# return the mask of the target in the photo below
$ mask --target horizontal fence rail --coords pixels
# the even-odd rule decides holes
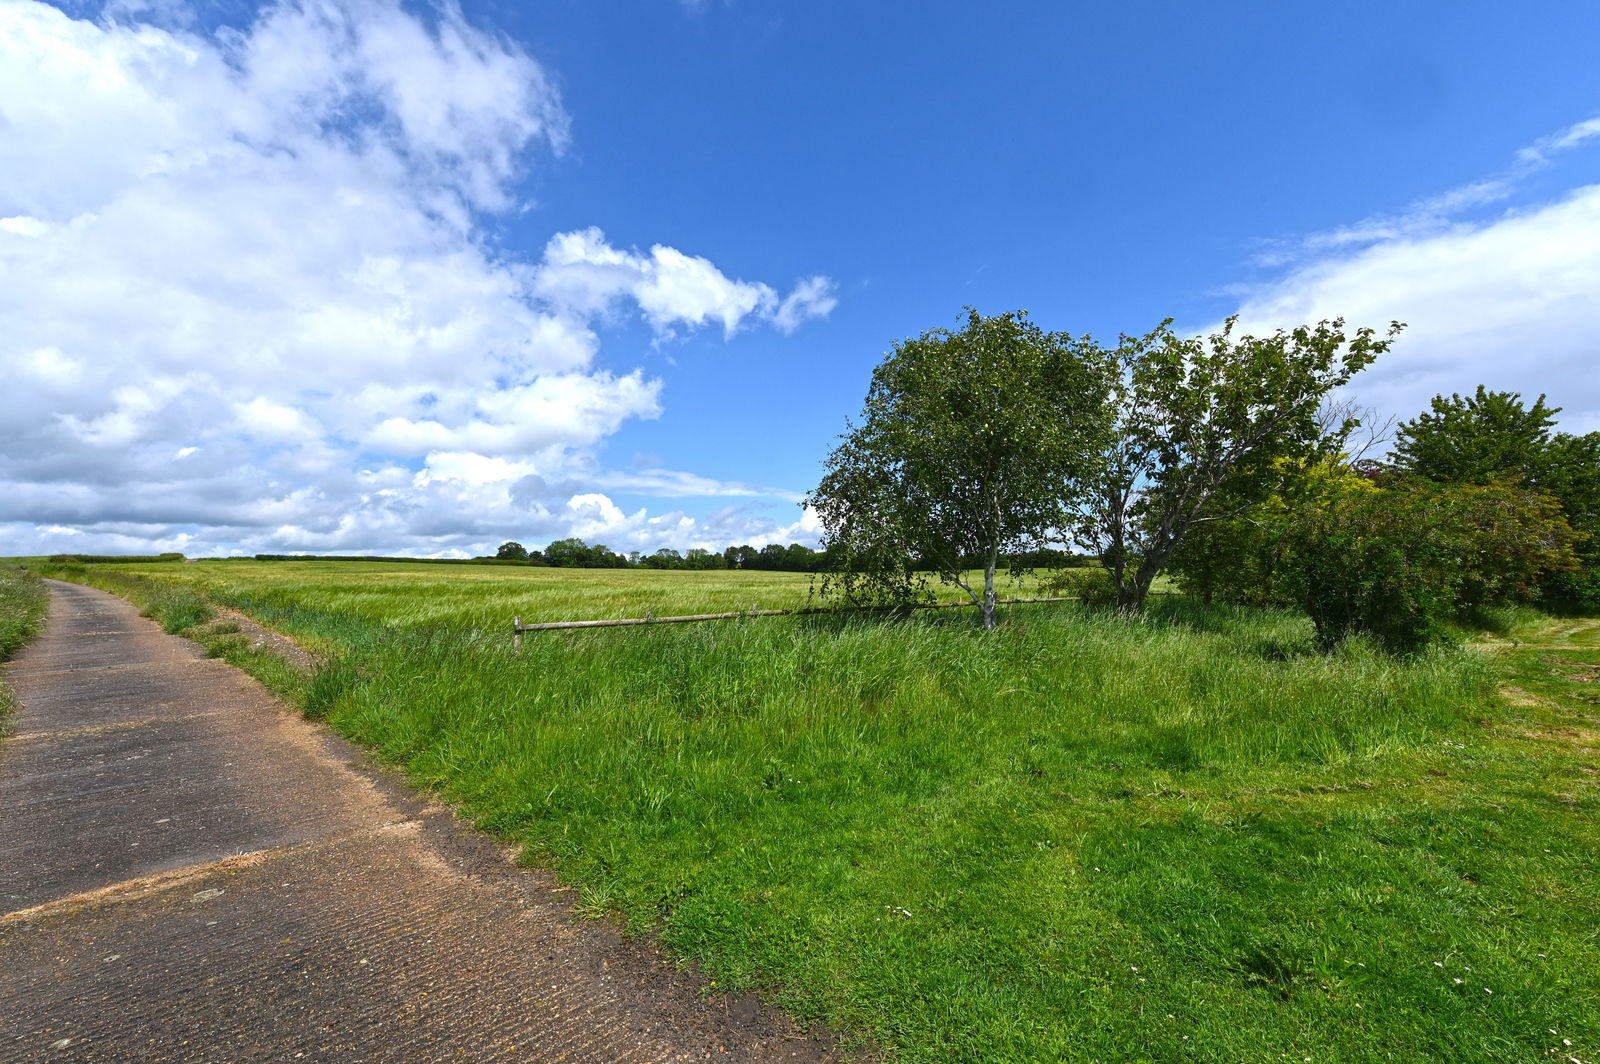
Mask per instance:
[[[700,622],[755,617],[816,615],[891,609],[896,607],[820,607],[793,609],[757,609],[753,606],[749,610],[691,615],[655,616],[647,612],[644,617],[570,621],[524,623],[519,615],[514,617],[513,628],[515,647],[520,650],[523,633],[530,632]],[[996,606],[1076,601],[1075,597],[1041,597],[998,600]],[[909,609],[971,608],[977,605],[971,602],[913,604]]]

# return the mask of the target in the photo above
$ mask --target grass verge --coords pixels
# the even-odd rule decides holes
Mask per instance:
[[[241,634],[237,622],[216,619],[216,607],[204,593],[186,584],[118,569],[44,563],[31,566],[34,570],[48,576],[81,583],[122,596],[139,608],[141,614],[157,622],[167,633],[180,635],[200,644],[208,657],[220,658],[250,673],[289,704],[304,709],[315,678],[314,669],[310,672]]]
[[[0,566],[0,662],[4,662],[42,629],[48,606],[48,592],[40,579],[29,571]],[[14,695],[0,677],[0,729],[15,709]]]
[[[219,594],[265,623],[337,651],[300,691],[300,704],[458,802],[474,817],[583,889],[580,913],[613,913],[703,969],[719,988],[759,988],[804,1019],[829,1024],[898,1061],[1170,1060],[1191,1061],[1591,1060],[1600,1050],[1600,950],[1593,931],[1600,900],[1600,794],[1593,675],[1600,675],[1594,621],[1504,617],[1505,648],[1491,654],[1450,649],[1399,661],[1353,645],[1331,656],[1313,653],[1306,623],[1290,614],[1162,603],[1140,624],[1074,605],[1018,610],[992,635],[948,614],[889,624],[785,619],[708,626],[540,634],[516,657],[503,634],[438,624],[386,625],[328,603],[239,587]]]

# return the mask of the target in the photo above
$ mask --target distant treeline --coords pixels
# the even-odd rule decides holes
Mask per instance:
[[[157,555],[101,555],[79,554],[59,554],[49,556],[48,561],[53,564],[104,564],[127,563],[181,562],[187,560],[182,553],[164,553]]]
[[[429,558],[398,556],[356,555],[267,554],[255,554],[250,559],[238,558],[217,559],[222,560],[293,561],[376,562],[427,564],[488,565],[522,564],[493,557],[485,557],[466,559]]]
[[[825,572],[838,560],[834,552],[816,550],[795,542],[785,546],[776,543],[757,548],[747,545],[730,546],[719,553],[696,547],[683,552],[666,547],[649,554],[619,554],[603,544],[590,545],[578,537],[555,541],[543,551],[530,551],[515,541],[502,544],[494,558],[477,561],[579,568],[643,568],[681,570],[714,570],[741,569],[762,571]],[[1058,568],[1099,564],[1096,558],[1053,549],[1039,549],[1007,560],[1018,568]],[[981,564],[976,558],[971,560],[972,568]]]
[[[259,554],[218,559],[224,561],[384,562],[389,563],[567,567],[572,568],[638,568],[684,570],[744,569],[762,571],[825,572],[835,560],[833,553],[815,550],[800,544],[769,544],[758,549],[749,545],[730,546],[720,553],[695,547],[683,552],[665,547],[650,554],[614,552],[604,544],[590,545],[578,537],[553,542],[543,551],[530,551],[514,541],[503,544],[494,556],[454,559],[369,555]],[[1099,565],[1097,558],[1054,549],[1041,549],[1007,559],[1007,563],[1019,568],[1048,569]],[[53,564],[98,564],[180,562],[187,560],[181,552],[155,555],[119,555],[57,554],[47,559]],[[980,559],[972,558],[968,567],[981,567]]]

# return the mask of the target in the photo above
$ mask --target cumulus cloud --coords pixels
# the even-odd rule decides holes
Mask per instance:
[[[1409,323],[1393,351],[1356,379],[1354,396],[1386,413],[1411,418],[1435,395],[1471,391],[1478,384],[1531,396],[1548,392],[1553,404],[1563,406],[1562,428],[1580,433],[1600,428],[1600,255],[1600,184],[1582,184],[1553,201],[1518,205],[1487,218],[1460,217],[1472,207],[1512,196],[1517,178],[1495,178],[1496,195],[1478,198],[1469,185],[1431,201],[1428,209],[1409,212],[1410,222],[1383,227],[1365,223],[1346,230],[1349,240],[1325,239],[1281,278],[1240,290],[1241,325],[1254,332],[1342,315],[1350,324],[1383,327],[1392,319]],[[1526,164],[1549,165],[1556,155],[1600,137],[1600,120],[1589,120],[1547,137],[1517,154]]]
[[[613,248],[598,227],[556,235],[549,243],[535,277],[535,289],[546,298],[590,314],[605,313],[625,298],[632,299],[657,333],[669,334],[675,326],[719,322],[730,337],[746,319],[771,322],[787,334],[805,321],[827,316],[836,305],[833,281],[823,277],[804,278],[782,298],[768,284],[731,280],[706,259],[656,244],[647,254]]]
[[[707,260],[659,244],[646,253],[611,248],[597,228],[557,235],[534,262],[491,246],[480,227],[487,214],[526,208],[521,182],[532,158],[557,159],[570,140],[568,117],[550,74],[519,45],[470,24],[454,4],[412,13],[397,0],[275,0],[243,27],[200,34],[182,4],[119,1],[84,20],[35,0],[0,3],[0,320],[5,389],[0,394],[0,541],[11,550],[475,550],[504,536],[617,525],[616,514],[595,506],[596,447],[628,420],[660,415],[660,381],[596,366],[603,327],[630,306],[661,336],[710,325],[729,335],[759,323],[787,331],[832,309],[831,282],[810,277],[784,296],[765,283],[733,280]],[[570,489],[563,500],[513,490],[531,477]]]

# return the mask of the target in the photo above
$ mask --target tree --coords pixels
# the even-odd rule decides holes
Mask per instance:
[[[498,548],[495,557],[498,559],[518,561],[526,561],[528,557],[528,550],[521,544],[514,541],[508,541]]]
[[[1275,491],[1254,508],[1231,518],[1197,523],[1172,554],[1166,571],[1177,579],[1181,591],[1200,596],[1207,605],[1216,600],[1255,605],[1294,603],[1296,598],[1286,587],[1288,535],[1294,520],[1339,492],[1357,492],[1372,485],[1372,480],[1358,472],[1343,456],[1310,462],[1280,461]]]
[[[1559,499],[1567,521],[1580,537],[1576,550],[1579,560],[1578,568],[1554,578],[1548,589],[1553,596],[1591,603],[1600,603],[1600,431],[1580,436],[1560,433],[1553,437],[1544,457],[1538,479],[1539,488]]]
[[[1355,425],[1348,418],[1330,430],[1320,415],[1325,398],[1387,349],[1403,326],[1393,322],[1385,340],[1366,327],[1347,338],[1341,318],[1262,337],[1232,335],[1237,319],[1229,318],[1222,331],[1205,338],[1181,339],[1166,321],[1145,337],[1124,337],[1114,354],[1118,372],[1113,379],[1115,430],[1101,457],[1098,481],[1077,514],[1073,527],[1083,542],[1097,546],[1117,588],[1117,609],[1125,614],[1141,611],[1154,578],[1196,527],[1249,512],[1274,493],[1284,474],[1285,464],[1334,453]]]
[[[1237,602],[1297,605],[1307,610],[1325,647],[1354,635],[1368,635],[1386,649],[1413,651],[1445,633],[1447,626],[1487,606],[1534,599],[1550,575],[1570,571],[1575,561],[1571,548],[1575,537],[1554,498],[1509,479],[1484,485],[1439,483],[1392,470],[1372,477],[1342,457],[1288,469],[1281,489],[1247,515],[1200,525],[1175,554],[1171,568],[1185,590]]]
[[[818,556],[816,552],[799,543],[792,543],[786,548],[784,567],[791,571],[806,572],[814,569]]]
[[[684,560],[675,549],[668,548],[660,548],[651,555],[643,558],[641,564],[647,567],[661,569],[681,569],[685,568]]]
[[[555,567],[583,567],[590,553],[590,549],[581,538],[574,537],[554,541],[545,548],[544,555],[548,565]]]
[[[995,574],[1001,555],[1035,548],[1063,524],[1074,486],[1085,481],[1106,441],[1108,362],[1094,344],[1039,329],[1021,311],[985,318],[970,308],[959,331],[936,329],[897,344],[875,370],[860,423],[852,427],[826,461],[824,477],[807,501],[822,520],[824,543],[841,568],[824,578],[823,593],[861,601],[904,601],[927,595],[923,570],[961,588],[979,608],[984,627],[996,624]],[[981,588],[964,574],[964,560],[980,560]]]
[[[709,570],[725,568],[725,563],[722,555],[711,552],[704,548],[690,548],[685,555],[686,568],[697,570]]]
[[[1531,409],[1524,406],[1519,393],[1488,391],[1480,384],[1472,398],[1435,396],[1430,411],[1398,426],[1394,451],[1395,464],[1399,468],[1437,482],[1483,484],[1513,476],[1537,485],[1550,443],[1550,429],[1560,408],[1546,408],[1544,395],[1539,396]]]
[[[618,568],[627,566],[630,559],[612,552],[605,544],[588,545],[580,538],[575,537],[554,541],[545,549],[544,556],[548,565],[559,567]]]
[[[1600,602],[1600,432],[1580,436],[1550,432],[1561,408],[1546,407],[1544,394],[1528,409],[1518,393],[1488,391],[1480,384],[1471,398],[1435,396],[1430,411],[1399,427],[1394,458],[1399,467],[1439,483],[1481,484],[1512,479],[1558,499],[1566,521],[1578,534],[1577,567],[1551,574],[1546,591],[1554,597]]]

